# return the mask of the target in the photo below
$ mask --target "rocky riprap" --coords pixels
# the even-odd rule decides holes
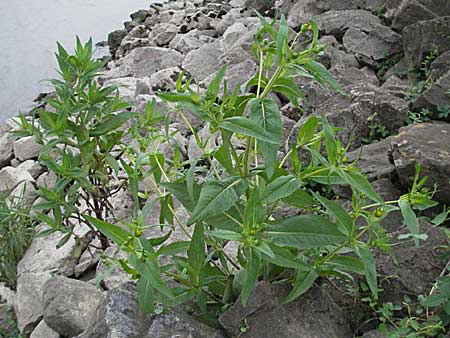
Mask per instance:
[[[100,79],[101,83],[118,85],[121,94],[139,110],[148,100],[156,99],[160,108],[165,106],[155,95],[157,91],[174,89],[176,79],[184,69],[203,89],[222,65],[229,64],[225,80],[232,86],[246,81],[256,68],[251,49],[253,35],[259,23],[253,9],[270,17],[284,12],[293,30],[311,18],[318,23],[322,42],[328,45],[322,61],[348,94],[344,97],[305,79],[299,83],[307,98],[304,115],[292,107],[283,96],[274,97],[283,112],[286,152],[306,116],[324,113],[331,123],[341,128],[339,135],[344,142],[353,141],[349,159],[361,158],[358,164],[380,194],[387,199],[394,199],[406,192],[414,176],[416,163],[420,163],[430,185],[439,184],[436,200],[448,205],[450,201],[450,119],[405,126],[405,116],[409,110],[430,109],[433,118],[437,116],[438,107],[449,104],[450,70],[450,2],[446,0],[259,0],[234,0],[228,1],[180,0],[157,4],[132,14],[124,29],[112,32],[108,40],[113,59]],[[161,315],[145,315],[137,308],[135,287],[126,274],[116,269],[104,279],[103,290],[95,289],[95,278],[107,269],[100,260],[100,253],[91,249],[81,250],[73,240],[58,250],[55,245],[62,235],[54,234],[48,237],[37,237],[18,266],[18,283],[16,293],[0,285],[0,325],[11,317],[14,308],[20,330],[36,338],[78,337],[83,338],[187,338],[234,337],[238,335],[245,319],[251,329],[241,338],[350,338],[356,325],[348,315],[349,303],[327,284],[315,287],[295,302],[285,305],[280,302],[287,289],[260,282],[245,307],[238,302],[220,317],[224,332],[207,327],[180,310]],[[430,237],[419,249],[407,244],[395,247],[401,265],[395,265],[389,256],[379,253],[377,262],[379,273],[391,277],[381,298],[386,302],[401,302],[400,295],[407,294],[412,298],[429,289],[446,263],[439,260],[439,247],[447,242],[444,232],[427,224],[421,224]],[[16,139],[8,133],[16,127],[13,119],[0,124],[0,193],[16,196],[26,187],[26,201],[31,205],[38,203],[37,185],[51,187],[55,180],[37,161],[41,146],[29,137]],[[406,71],[417,69],[424,57],[437,50],[437,57],[429,67],[433,82],[414,102],[407,101],[405,93],[410,87]],[[181,127],[173,116],[169,128],[179,131],[178,140],[185,158],[194,157],[197,150],[188,130]],[[391,136],[377,143],[363,145],[370,134],[370,123],[384,126]],[[400,216],[394,213],[383,224],[394,238],[405,229]],[[128,216],[133,202],[125,191],[112,202],[124,217]],[[199,130],[204,123],[191,116],[191,123]],[[114,247],[109,247],[106,255],[120,255]],[[378,332],[366,332],[363,337],[379,337]],[[336,192],[345,198],[346,190],[336,186]],[[80,227],[75,232],[82,237],[88,231]],[[207,126],[198,135],[208,137]],[[179,217],[186,217],[185,211],[178,207]],[[171,156],[170,148],[166,147],[167,156]]]

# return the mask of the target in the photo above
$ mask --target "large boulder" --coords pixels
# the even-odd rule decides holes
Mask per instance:
[[[216,41],[211,43],[206,44],[199,48],[188,53],[182,65],[184,69],[188,71],[192,75],[196,81],[201,81],[207,78],[211,74],[215,73],[220,69],[221,65],[218,61],[218,59],[223,52],[224,52],[221,41]]]
[[[60,337],[59,333],[58,333],[52,329],[46,324],[44,320],[41,320],[41,321],[38,325],[33,331],[30,336],[30,338],[60,338]]]
[[[450,200],[450,144],[450,124],[441,122],[442,123],[427,123],[411,125],[400,129],[399,134],[392,139],[392,156],[400,182],[406,190],[410,187],[414,178],[416,164],[420,165],[421,169],[420,173],[422,177],[427,176],[428,180],[426,184],[432,191],[436,183],[438,186],[438,190],[434,196],[434,199],[443,203],[448,203]]]
[[[450,50],[450,38],[449,34],[450,28],[450,16],[447,16],[431,20],[421,21],[414,24],[406,26],[403,31],[402,34],[406,61],[408,62],[409,66],[414,68],[419,67],[424,57],[428,55],[433,51],[437,50],[439,54]]]
[[[289,1],[285,1],[285,3],[281,5],[281,10],[288,13],[288,23],[292,28],[297,29],[304,23],[307,23],[313,16],[318,15],[331,10],[351,10],[364,8],[364,0],[308,0],[304,1],[297,1],[293,3]]]
[[[424,5],[421,1],[415,0],[407,0],[402,2],[394,14],[394,18],[392,24],[392,28],[398,31],[400,31],[406,26],[420,21],[433,19],[438,17],[438,15],[434,13]]]
[[[445,248],[448,244],[448,238],[443,228],[433,226],[425,222],[420,222],[420,232],[425,233],[429,238],[425,241],[421,241],[419,247],[415,246],[414,241],[408,240],[398,243],[392,247],[394,252],[396,261],[386,253],[379,252],[375,254],[377,270],[380,275],[379,279],[381,283],[381,287],[384,291],[380,295],[380,302],[383,303],[391,302],[395,304],[401,305],[404,300],[405,294],[415,301],[419,295],[429,292],[433,284],[445,267],[447,261],[443,259],[443,255]],[[392,234],[392,238],[396,239],[398,235],[407,233],[410,231],[406,229]]]
[[[13,148],[14,142],[13,138],[12,138],[7,134],[1,137],[0,138],[0,169],[3,169],[2,168],[10,165],[10,163],[14,156]]]
[[[97,290],[95,286],[84,282],[60,276],[55,276],[47,281],[43,288],[43,316],[46,324],[64,337],[73,337],[83,332],[94,315],[101,297],[101,292]]]
[[[47,280],[51,278],[50,272],[41,272],[39,273],[24,273],[19,276],[17,282],[17,302],[15,308],[17,319],[18,327],[21,333],[30,333],[40,321],[43,315],[42,292],[43,287]]]
[[[180,66],[183,60],[182,54],[174,50],[160,47],[140,47],[132,50],[127,56],[109,65],[111,69],[103,74],[101,78],[103,80],[114,78],[135,77],[139,78],[149,76],[158,71],[166,68]]]
[[[8,166],[0,170],[0,193],[8,194],[16,187],[21,183],[25,181],[34,182],[34,178],[30,174],[30,173],[26,171],[21,169]]]
[[[348,319],[344,311],[324,292],[320,288],[314,287],[295,301],[286,304],[282,302],[290,290],[286,286],[272,285],[266,282],[261,282],[256,285],[246,305],[243,306],[240,297],[230,309],[220,316],[221,323],[231,337],[254,338],[321,338],[325,337],[342,338],[347,338],[353,335]],[[240,329],[247,326],[248,332],[242,333]]]
[[[102,298],[95,314],[91,319],[86,331],[76,338],[128,338],[132,337],[147,338],[171,338],[175,337],[180,338],[224,338],[221,333],[198,322],[186,314],[177,311],[159,315],[148,315],[142,312],[138,306],[136,290],[135,286],[131,283],[126,283],[119,287],[103,294]]]
[[[414,109],[418,111],[425,109],[432,111],[435,116],[440,107],[450,106],[450,70],[445,75],[441,77],[422,93],[417,99],[414,103]],[[448,120],[450,121],[450,116],[447,116]]]
[[[37,143],[34,136],[28,136],[18,139],[14,144],[14,153],[15,157],[21,161],[23,161],[34,158],[38,157],[44,145]]]

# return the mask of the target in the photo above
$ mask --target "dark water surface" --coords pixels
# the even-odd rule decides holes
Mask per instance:
[[[56,75],[54,53],[57,40],[68,48],[74,47],[75,35],[79,35],[84,41],[91,37],[96,41],[106,40],[107,34],[112,30],[122,28],[122,23],[128,19],[130,13],[142,8],[148,8],[151,3],[159,1],[143,0],[0,0],[0,121],[12,116],[17,115],[19,111],[26,111],[31,105],[33,99],[41,92],[48,90],[48,85],[42,80],[51,78]]]

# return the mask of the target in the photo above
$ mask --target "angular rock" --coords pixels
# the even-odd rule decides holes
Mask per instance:
[[[101,285],[104,289],[109,290],[117,289],[123,284],[131,281],[131,276],[124,271],[120,266],[114,265],[106,258],[119,259],[127,260],[127,254],[120,250],[114,245],[112,245],[106,249],[103,256],[104,257],[97,266],[96,271],[96,278],[103,277]]]
[[[435,82],[418,97],[413,106],[416,111],[421,111],[419,110],[426,109],[432,111],[436,115],[439,107],[450,106],[450,70],[445,75],[441,77]],[[450,121],[450,116],[448,116],[448,120]]]
[[[175,85],[178,78],[181,73],[181,69],[178,67],[172,67],[157,72],[150,76],[148,83],[150,91],[150,95],[158,91],[171,91],[175,90]]]
[[[222,45],[220,41],[216,41],[204,45],[198,49],[190,52],[187,55],[182,65],[182,67],[188,71],[192,75],[196,81],[202,81],[210,75],[216,72],[221,68],[221,64],[217,62],[219,56],[223,53],[223,49]]]
[[[110,52],[114,55],[116,51],[127,34],[127,31],[125,30],[116,30],[108,34],[108,44],[110,48]]]
[[[268,10],[272,8],[275,4],[275,0],[245,0],[245,4],[244,2],[246,8],[255,10],[259,12],[259,13],[263,13]]]
[[[404,194],[399,189],[390,179],[386,178],[382,178],[371,183],[374,189],[384,201],[392,201],[397,200]],[[385,230],[389,233],[401,230],[405,227],[404,221],[400,211],[396,210],[389,213],[380,223]]]
[[[224,338],[221,333],[198,322],[184,313],[179,312],[159,315],[147,315],[141,312],[137,303],[137,297],[135,286],[131,283],[126,283],[120,287],[104,293],[96,313],[85,332],[76,338],[128,338],[132,337],[147,338],[171,338],[175,337],[180,338]]]
[[[73,237],[63,246],[57,250],[56,245],[58,241],[65,235],[57,232],[47,236],[38,236],[34,238],[30,246],[21,261],[18,263],[17,270],[18,276],[25,273],[54,272],[63,272],[69,275],[73,274],[73,270],[81,254],[80,249]],[[89,230],[87,227],[83,227],[75,226],[75,233],[81,237],[87,234]],[[45,227],[41,227],[36,231],[38,232],[45,229]]]
[[[119,94],[122,99],[128,102],[133,102],[134,98],[135,98],[136,88],[137,83],[138,79],[131,77],[126,77],[122,78],[116,78],[105,81],[103,85],[106,86],[110,86],[117,87],[118,91]]]
[[[408,80],[404,79],[401,78],[396,75],[391,75],[385,82],[381,87],[381,89],[386,91],[393,95],[401,98],[405,98],[405,93],[409,90],[410,86],[410,84]]]
[[[391,247],[394,251],[398,264],[394,262],[392,258],[385,253],[375,253],[377,270],[380,275],[381,286],[384,290],[380,295],[380,301],[385,303],[390,302],[401,305],[405,295],[407,295],[412,299],[417,299],[418,295],[423,294],[429,291],[436,279],[444,268],[447,261],[443,259],[442,255],[448,239],[443,228],[433,226],[425,222],[420,222],[420,233],[426,233],[429,238],[425,241],[421,241],[419,247],[415,246],[414,241],[406,241]],[[395,240],[398,235],[409,231],[405,230],[391,234]]]
[[[14,140],[6,134],[6,135],[0,137],[0,169],[9,165],[14,156],[13,148],[14,142]]]
[[[17,302],[15,310],[16,311],[18,327],[21,333],[31,332],[41,319],[43,315],[42,292],[43,287],[47,280],[51,278],[50,272],[41,272],[39,273],[24,273],[19,276],[17,282]]]
[[[101,292],[96,289],[96,287],[84,282],[60,276],[55,276],[46,282],[43,289],[43,317],[47,325],[61,335],[67,337],[73,337],[83,332],[87,327],[94,315],[101,298]]]
[[[160,23],[153,27],[152,33],[153,37],[153,41],[155,42],[157,46],[165,46],[169,44],[176,35],[178,33],[179,29],[175,24],[169,23]]]
[[[313,16],[318,15],[331,10],[352,10],[361,9],[365,7],[364,0],[306,0],[304,1],[296,1],[293,5],[286,1],[288,4],[282,5],[282,11],[284,6],[288,6],[292,7],[288,11],[288,22],[289,26],[297,30],[303,23],[307,23]]]
[[[405,26],[416,23],[419,21],[435,19],[439,16],[434,13],[425,6],[421,1],[415,0],[404,0],[400,5],[396,12],[395,11],[394,18],[392,24],[392,28],[400,32]]]
[[[0,283],[0,303],[5,303],[10,306],[15,306],[17,297],[15,292],[9,288],[3,283]]]
[[[272,285],[266,282],[261,282],[256,285],[245,307],[239,298],[229,310],[220,316],[220,321],[230,336],[235,337],[241,334],[241,338],[317,338],[322,337],[347,338],[353,335],[348,320],[344,311],[332,301],[330,297],[319,288],[314,287],[295,301],[287,304],[281,303],[288,292],[288,288],[280,285]],[[244,318],[249,329],[247,333],[242,334],[240,329],[244,324]]]
[[[60,338],[60,337],[59,333],[58,333],[49,327],[47,325],[44,320],[41,320],[41,321],[38,325],[33,331],[30,336],[30,338]]]
[[[183,56],[177,51],[170,49],[158,47],[142,47],[132,50],[128,55],[121,59],[110,65],[113,68],[103,74],[101,79],[105,80],[114,78],[133,77],[141,78],[142,77],[149,76],[158,71],[166,68],[180,66],[183,60]]]
[[[434,199],[443,203],[450,201],[450,185],[449,181],[450,173],[450,142],[446,141],[450,139],[450,124],[441,122],[442,123],[428,123],[416,124],[401,128],[398,135],[392,139],[392,155],[398,176],[403,187],[407,190],[411,185],[415,175],[415,168],[416,164],[420,164],[421,168],[421,176],[427,176],[428,180],[426,186],[433,190],[434,183],[438,185],[438,190],[434,197]]]
[[[8,203],[19,202],[26,206],[31,207],[36,199],[38,198],[38,193],[33,183],[29,181],[23,181],[15,188],[11,191],[8,197]]]
[[[28,136],[22,138],[18,140],[14,143],[14,153],[15,157],[21,161],[23,161],[34,158],[38,157],[42,149],[43,145],[36,142],[34,136]]]
[[[223,35],[223,45],[226,50],[228,49],[236,43],[240,38],[244,32],[248,32],[247,28],[244,24],[240,22],[237,22],[227,28]]]
[[[44,173],[45,169],[42,165],[40,165],[38,161],[30,160],[28,160],[23,162],[16,168],[27,171],[31,174],[32,177],[36,179],[38,177],[43,173]]]
[[[25,181],[34,182],[34,178],[26,171],[17,168],[11,167],[5,167],[0,170],[0,193],[7,194],[11,191],[17,186],[21,183]]]
[[[207,36],[198,36],[197,32],[193,30],[186,34],[177,34],[172,40],[169,45],[169,47],[183,54],[187,54],[192,51],[200,48],[205,42],[207,43],[212,42],[213,39]],[[206,39],[208,41],[201,41]]]
[[[364,338],[385,338],[386,336],[381,333],[377,330],[374,330],[367,332],[361,337]]]
[[[391,143],[392,137],[390,137],[373,144],[364,145],[359,149],[346,153],[350,163],[358,159],[356,166],[360,168],[362,173],[371,181],[377,180],[382,178],[395,179],[396,171],[391,155]]]
[[[435,81],[437,80],[444,75],[449,71],[450,71],[450,49],[449,51],[445,52],[436,58],[432,63],[430,67],[430,77]]]
[[[424,57],[434,50],[437,49],[440,55],[450,49],[450,38],[448,33],[450,30],[450,16],[447,16],[431,20],[421,21],[405,27],[402,33],[405,54],[405,58],[409,66],[413,68],[419,67]]]

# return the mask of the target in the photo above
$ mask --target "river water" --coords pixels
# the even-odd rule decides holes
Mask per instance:
[[[75,36],[78,35],[85,42],[90,36],[96,41],[104,41],[110,31],[122,28],[123,22],[129,19],[129,14],[139,9],[148,8],[151,3],[159,1],[141,0],[0,0],[0,121],[18,114],[20,110],[24,112],[30,107],[34,98],[41,92],[49,91],[49,87],[43,80],[56,76],[56,65],[54,54],[56,47],[56,41],[60,41],[67,49],[71,49],[75,43]]]

